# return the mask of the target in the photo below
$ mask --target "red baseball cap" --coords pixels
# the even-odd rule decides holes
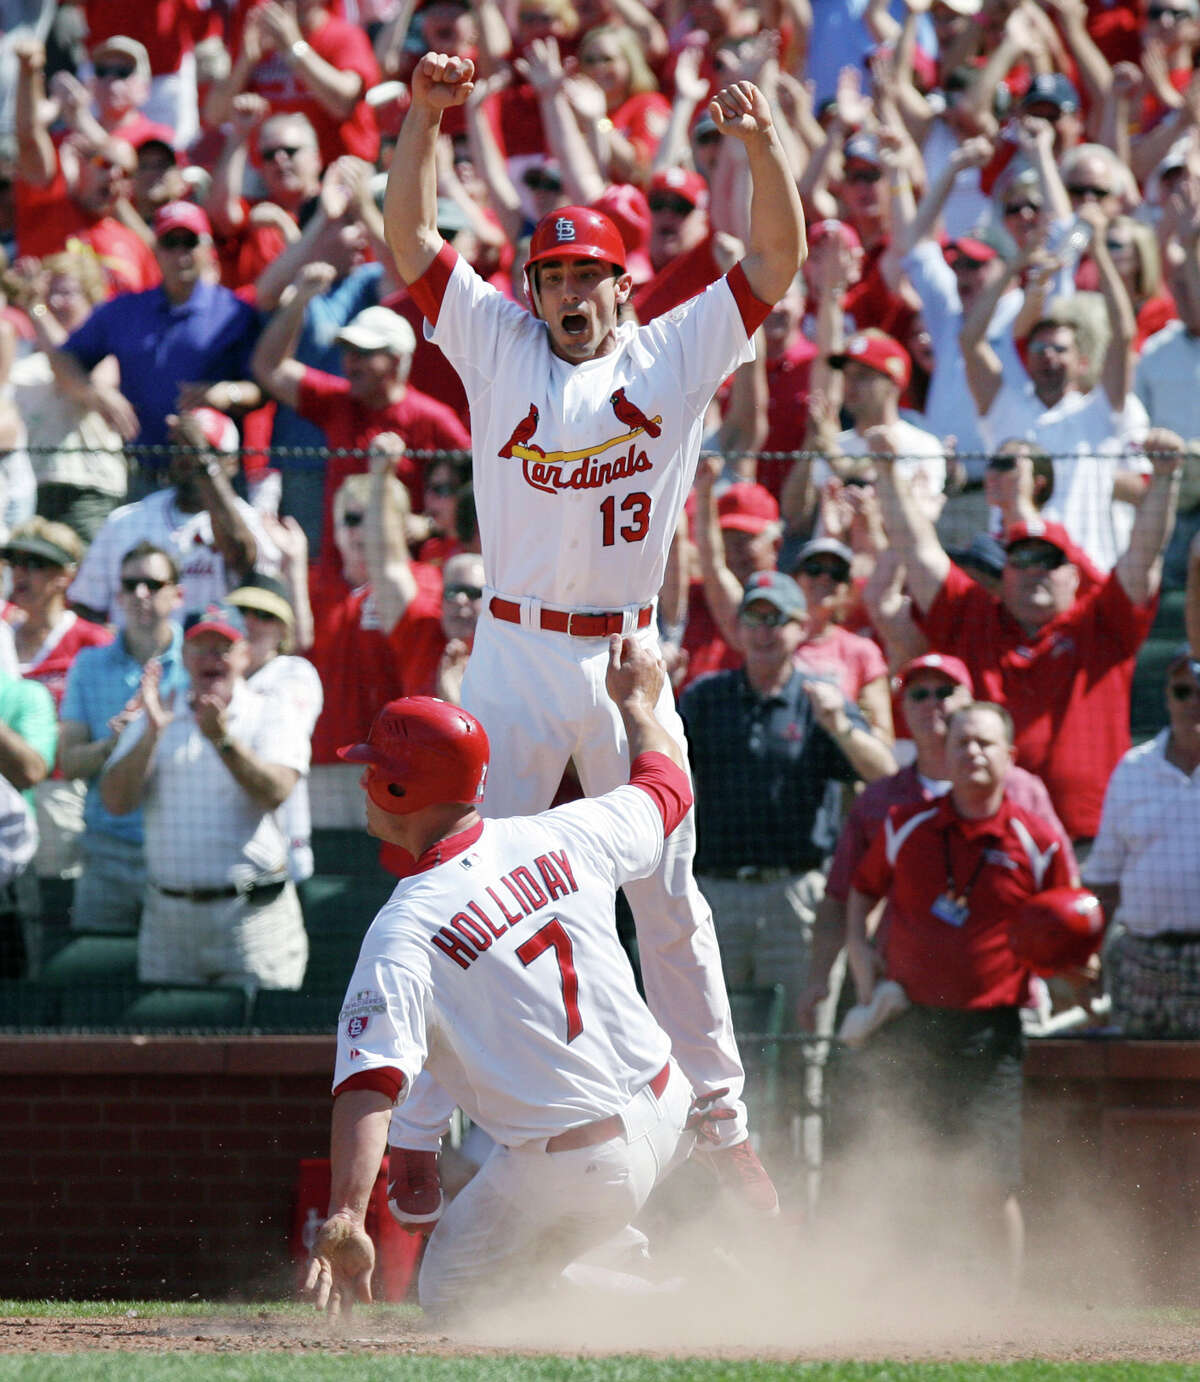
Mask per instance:
[[[1003,543],[1006,552],[1019,543],[1030,541],[1041,541],[1056,547],[1073,563],[1077,560],[1077,547],[1062,524],[1037,518],[1033,518],[1010,525],[1005,531]]]
[[[731,485],[719,498],[717,504],[720,527],[753,534],[759,533],[773,523],[778,522],[780,514],[778,503],[766,488],[754,482],[742,482]]]
[[[212,233],[209,221],[204,211],[192,202],[182,201],[173,201],[160,208],[154,217],[153,230],[156,238],[160,238],[172,230],[183,229],[190,231],[200,237],[211,239]]]
[[[131,138],[127,140],[135,150],[139,151],[148,144],[156,143],[168,147],[177,164],[181,162],[180,154],[175,148],[175,132],[170,126],[154,123],[147,123]]]
[[[848,361],[855,361],[882,374],[903,389],[907,387],[911,374],[911,359],[907,350],[897,340],[883,333],[870,333],[862,332],[851,338],[843,352],[829,357],[829,363],[833,368],[842,369]]]
[[[937,653],[929,653],[910,660],[902,666],[897,677],[898,690],[902,693],[906,688],[910,680],[920,671],[929,670],[941,673],[951,680],[973,692],[972,678],[966,665],[958,658]]]
[[[977,264],[987,263],[998,257],[998,251],[992,246],[980,240],[969,237],[959,237],[946,244],[943,253],[947,261],[952,264],[958,259],[962,258]]]
[[[846,222],[833,218],[829,218],[815,222],[807,228],[807,242],[810,250],[823,241],[827,236],[837,234],[848,249],[861,248],[861,240],[856,230]]]
[[[695,208],[706,209],[709,201],[709,191],[707,181],[697,172],[677,167],[669,167],[654,173],[650,181],[647,194],[648,198],[652,198],[656,192],[668,192],[683,197]]]
[[[217,451],[227,454],[232,454],[238,451],[240,443],[237,426],[230,417],[210,407],[203,406],[188,411],[199,421],[206,441]]]

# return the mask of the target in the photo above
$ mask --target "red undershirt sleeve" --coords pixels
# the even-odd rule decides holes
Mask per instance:
[[[343,1093],[352,1090],[369,1089],[382,1093],[394,1104],[404,1090],[405,1078],[402,1072],[390,1067],[382,1067],[351,1075],[333,1090],[333,1098]]]
[[[410,295],[431,325],[436,325],[440,308],[451,274],[459,256],[450,244],[444,242],[442,247],[423,275],[408,286]]]
[[[740,261],[727,275],[727,281],[734,296],[747,336],[751,337],[773,309],[773,305],[762,302],[755,294],[748,281]]]
[[[630,784],[637,787],[651,797],[663,818],[665,836],[669,836],[686,815],[692,804],[693,798],[687,775],[666,755],[656,752],[647,752],[638,756],[631,765]]]

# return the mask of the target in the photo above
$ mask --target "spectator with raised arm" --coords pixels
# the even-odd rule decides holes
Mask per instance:
[[[1007,558],[1000,597],[993,596],[953,565],[891,458],[898,450],[887,428],[869,434],[877,468],[876,486],[889,543],[904,565],[916,617],[934,650],[959,657],[968,666],[976,692],[1005,704],[1015,721],[1017,762],[1043,779],[1072,840],[1091,840],[1097,831],[1104,788],[1113,767],[1129,746],[1130,691],[1134,659],[1154,620],[1165,546],[1173,523],[1183,445],[1172,433],[1156,429],[1145,438],[1154,473],[1135,518],[1129,544],[1108,576],[1081,593],[1077,548],[1062,526],[1039,518],[1014,524],[1004,535]]]

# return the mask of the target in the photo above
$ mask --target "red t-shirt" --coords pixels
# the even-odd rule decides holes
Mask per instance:
[[[79,652],[84,648],[107,645],[113,641],[114,634],[109,628],[71,614],[69,625],[57,640],[39,650],[40,656],[24,674],[29,679],[39,682],[49,690],[58,709],[61,703],[69,670]],[[15,605],[6,604],[2,617],[15,630],[25,619],[25,613]]]
[[[850,701],[857,702],[864,686],[888,675],[887,664],[878,645],[870,639],[850,632],[838,625],[830,624],[819,642],[804,642],[796,650],[794,661],[804,670],[836,681],[843,693]]]
[[[807,422],[808,393],[812,363],[818,354],[816,346],[805,337],[799,337],[780,357],[766,361],[768,394],[768,433],[762,447],[764,452],[782,452],[801,450]],[[759,459],[754,478],[778,499],[794,461],[782,459]]]
[[[313,567],[310,593],[314,622],[314,643],[307,655],[318,671],[324,691],[324,705],[313,734],[313,763],[338,763],[337,747],[366,739],[375,714],[388,700],[407,695],[428,693],[445,643],[441,627],[441,573],[435,568],[413,562],[412,568],[419,590],[390,634],[381,631],[370,584],[351,589],[339,573]]]
[[[631,143],[642,166],[648,169],[668,126],[671,109],[669,101],[657,91],[634,94],[610,115],[614,128]]]
[[[1073,875],[1060,839],[1046,821],[1005,799],[996,814],[983,821],[961,817],[949,795],[933,803],[893,807],[853,875],[853,888],[874,898],[889,896],[893,907],[885,959],[887,977],[901,984],[910,1000],[921,1005],[961,1010],[1023,1004],[1028,998],[1029,971],[1019,964],[1008,943],[1007,924],[1016,909],[1028,898],[1046,889],[1071,885]],[[966,897],[967,917],[959,926],[933,915],[935,901],[948,892]]]
[[[380,410],[370,410],[349,396],[349,382],[342,378],[307,367],[300,389],[296,412],[323,429],[330,450],[365,451],[373,438],[381,432],[395,431],[413,450],[470,450],[470,437],[455,414],[447,407],[409,386],[399,402]],[[321,551],[334,555],[332,501],[344,478],[367,470],[366,458],[362,455],[330,456],[325,473],[325,507]],[[397,474],[409,490],[414,513],[423,510],[423,479],[428,461],[405,455],[397,465]]]
[[[881,268],[881,261],[889,242],[884,241],[870,250],[865,250],[860,281],[849,289],[843,301],[843,309],[852,319],[856,330],[872,327],[883,330],[903,343],[907,338],[916,312],[908,302],[889,288]]]
[[[89,46],[94,50],[100,41],[119,35],[136,39],[146,47],[152,74],[162,75],[178,71],[182,55],[192,50],[196,41],[215,31],[215,18],[210,0],[155,0],[133,5],[114,5],[111,0],[87,0],[86,9]]]
[[[63,251],[71,238],[92,246],[107,274],[111,295],[120,292],[139,292],[154,286],[160,281],[161,275],[153,253],[136,234],[112,217],[93,218],[69,196],[66,180],[60,168],[51,182],[44,186],[37,186],[18,178],[14,182],[17,243],[20,255],[40,258]]]
[[[953,564],[929,612],[913,611],[934,649],[960,657],[970,669],[977,696],[1003,703],[1014,718],[1018,763],[1043,779],[1070,838],[1092,838],[1097,833],[1105,789],[1114,767],[1130,746],[1130,697],[1135,655],[1148,634],[1157,610],[1157,597],[1139,606],[1130,601],[1115,570],[1042,629],[1028,636],[1003,604]]]
[[[708,673],[740,667],[745,662],[741,650],[725,642],[707,604],[704,594],[702,581],[696,580],[690,584],[686,625],[682,645],[688,657],[684,680],[676,689],[677,697],[694,681]]]
[[[425,316],[404,287],[382,299],[382,304],[408,320],[413,329],[417,341],[409,376],[409,384],[421,392],[450,408],[468,430],[470,425],[468,405],[464,388],[457,372],[440,349],[427,340],[424,334]]]
[[[322,160],[326,165],[343,154],[350,154],[374,164],[379,152],[379,133],[374,113],[362,98],[369,89],[380,82],[380,74],[370,41],[361,27],[330,16],[321,27],[304,36],[315,53],[340,71],[356,73],[361,79],[360,95],[348,119],[340,121],[323,106],[295,74],[288,62],[276,52],[269,55],[253,68],[248,88],[266,98],[274,113],[299,111],[307,116],[316,132]]]

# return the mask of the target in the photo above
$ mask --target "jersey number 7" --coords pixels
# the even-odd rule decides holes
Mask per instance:
[[[563,999],[566,1011],[568,1044],[583,1031],[583,1026],[578,1004],[578,980],[573,961],[573,950],[569,936],[559,920],[555,918],[541,928],[516,950],[517,957],[526,968],[547,950],[553,950],[557,958],[560,974]]]

